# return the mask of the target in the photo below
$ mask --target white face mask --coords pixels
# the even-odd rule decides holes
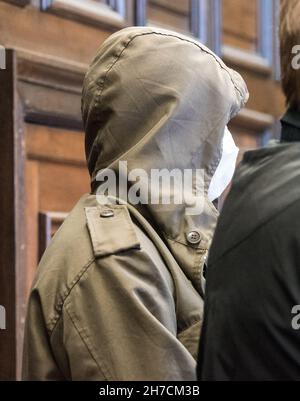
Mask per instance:
[[[229,184],[233,176],[235,169],[238,154],[239,150],[236,146],[232,136],[227,126],[225,128],[223,139],[223,150],[221,159],[219,164],[212,178],[209,188],[208,193],[208,197],[210,201],[214,201],[216,199],[220,197],[220,196]]]

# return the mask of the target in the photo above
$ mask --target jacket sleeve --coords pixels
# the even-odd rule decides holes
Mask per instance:
[[[38,290],[34,289],[31,293],[28,304],[27,311],[23,349],[22,380],[28,380],[32,381],[43,380],[64,380],[64,377],[57,364],[54,357],[49,339],[49,335],[47,331],[46,325],[43,314]]]
[[[74,286],[64,305],[63,311],[64,329],[64,346],[68,356],[71,378],[77,380],[196,380],[196,362],[192,356],[177,338],[177,324],[172,279],[166,267],[158,261],[154,261],[145,251],[130,251],[100,259],[92,264],[89,269]]]

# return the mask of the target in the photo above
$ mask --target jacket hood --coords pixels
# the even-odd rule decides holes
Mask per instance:
[[[86,134],[86,155],[94,192],[97,187],[96,174],[103,169],[108,168],[118,171],[118,161],[126,161],[128,172],[140,168],[149,173],[153,169],[204,170],[203,211],[197,215],[187,215],[185,204],[160,205],[150,204],[137,206],[141,212],[156,228],[189,278],[199,287],[199,269],[203,261],[203,257],[209,246],[217,219],[218,213],[207,197],[208,186],[222,156],[222,141],[225,127],[231,118],[235,116],[248,99],[247,87],[240,75],[226,66],[213,52],[197,41],[183,35],[166,30],[146,27],[134,27],[124,29],[110,36],[99,49],[86,75],[83,86],[82,105],[83,122]],[[194,246],[187,241],[187,234],[196,229],[201,235],[201,242]],[[193,178],[193,191],[196,191],[197,183]]]

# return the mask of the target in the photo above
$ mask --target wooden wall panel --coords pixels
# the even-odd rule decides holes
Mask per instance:
[[[89,191],[89,182],[87,170],[76,166],[65,165],[61,164],[61,165],[45,162],[40,162],[39,167],[40,202],[40,210],[63,211],[70,211],[73,207],[81,195]]]
[[[28,297],[29,292],[38,262],[38,252],[37,252],[39,240],[38,214],[39,208],[39,194],[40,196],[39,180],[38,161],[34,160],[27,160],[25,164],[25,169],[26,173],[25,177],[26,203],[26,229],[27,247],[26,258],[27,262],[26,267],[26,297]]]
[[[36,7],[30,6],[23,8],[16,7],[1,1],[0,2],[0,13],[1,19],[0,30],[1,46],[30,50],[34,52],[67,60],[71,60],[79,63],[88,64],[91,60],[100,45],[112,32],[103,29],[81,24],[46,12],[41,12]]]
[[[257,50],[258,36],[257,5],[257,1],[241,0],[222,0],[222,18],[223,26],[222,30],[223,34],[223,44],[243,49],[247,51],[254,52]]]
[[[159,26],[183,32],[190,32],[190,0],[178,0],[174,1],[170,0],[149,0],[147,4],[147,11],[148,25],[153,26]]]
[[[0,380],[8,380],[16,378],[20,372],[22,347],[22,336],[26,303],[25,296],[24,278],[26,269],[26,252],[25,225],[24,182],[23,178],[24,164],[24,146],[22,112],[22,107],[17,90],[17,80],[16,76],[17,64],[14,51],[6,51],[6,70],[0,70],[0,86],[1,90],[0,103],[0,158],[1,162],[0,175],[1,194],[0,199],[0,208],[2,215],[0,229],[0,303],[6,310],[6,330],[0,330]]]
[[[39,222],[38,237],[39,241],[38,246],[38,257],[40,260],[43,254],[56,232],[63,223],[66,217],[67,217],[67,213],[59,212],[39,212]]]
[[[268,138],[278,135],[278,120],[284,111],[285,101],[278,80],[278,38],[277,38],[279,18],[279,0],[256,0],[250,2],[246,0],[220,0],[222,5],[221,29],[222,37],[221,55],[226,63],[240,73],[248,86],[250,97],[245,109],[241,113],[243,122],[242,126],[233,121],[231,125],[236,134],[236,140],[243,151],[266,144]]]
[[[127,25],[126,16],[126,1],[128,4],[131,0],[120,0],[111,2],[105,1],[86,0],[82,1],[74,0],[41,0],[41,9],[50,13],[53,13],[67,19],[72,19],[83,24],[92,25],[96,27],[101,27],[110,30],[122,29]]]
[[[30,286],[39,260],[50,239],[65,217],[82,195],[90,191],[89,178],[86,166],[84,151],[84,136],[82,132],[27,123],[25,127],[26,162],[26,231],[28,240],[26,278],[26,294],[28,295]]]
[[[28,158],[40,161],[46,161],[54,163],[69,164],[81,167],[86,170],[86,163],[84,151],[84,134],[79,131],[69,130],[41,125],[28,123],[26,126],[26,149]]]

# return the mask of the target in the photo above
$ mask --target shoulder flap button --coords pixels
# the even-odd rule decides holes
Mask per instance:
[[[109,208],[104,206],[86,207],[85,211],[89,233],[91,238],[94,253],[96,257],[106,256],[131,249],[140,249],[140,244],[134,226],[127,208],[125,205],[109,205]]]
[[[100,212],[100,216],[105,218],[109,217],[113,217],[114,215],[114,211],[111,209],[105,209]]]

